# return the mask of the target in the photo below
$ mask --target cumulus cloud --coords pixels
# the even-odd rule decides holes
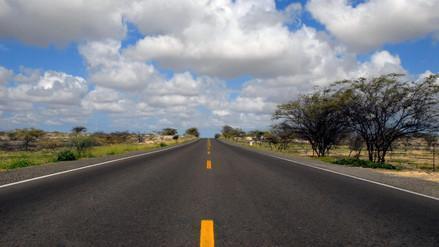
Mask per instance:
[[[180,71],[190,70],[205,75],[227,77],[232,77],[242,74],[251,74],[257,76],[271,76],[277,73],[293,73],[299,62],[291,61],[291,57],[303,57],[302,50],[309,49],[313,46],[319,46],[319,37],[312,33],[303,32],[291,33],[285,23],[289,22],[296,12],[300,10],[300,5],[295,4],[284,11],[277,11],[274,1],[270,0],[258,1],[218,1],[179,1],[171,8],[184,9],[189,8],[191,21],[179,20],[172,21],[179,24],[170,28],[162,28],[160,32],[151,35],[146,31],[147,35],[134,46],[125,51],[126,56],[140,61],[151,60],[159,61],[160,65]],[[151,27],[138,20],[140,31]],[[300,41],[304,36],[309,36],[309,43]],[[149,7],[153,3],[148,3]]]
[[[84,78],[73,76],[62,72],[52,71],[41,72],[38,70],[26,69],[24,68],[19,74],[15,74],[9,71],[9,79],[12,85],[4,85],[0,86],[0,111],[9,112],[10,115],[1,119],[2,124],[13,128],[17,125],[49,124],[76,123],[83,121],[87,116],[87,111],[80,107],[81,99],[88,93],[88,85]]]
[[[109,1],[103,0],[90,0],[86,1],[74,0],[59,0],[55,1],[47,0],[0,0],[0,37],[5,38],[13,38],[21,40],[28,43],[45,46],[49,44],[64,45],[73,41],[77,41],[92,40],[106,38],[122,38],[125,34],[125,26],[123,22],[123,15],[125,6],[124,1],[118,0]]]
[[[320,31],[299,22],[302,5],[297,3],[289,5],[283,10],[277,9],[274,0],[199,0],[143,1],[139,0],[85,1],[0,0],[0,37],[9,37],[34,44],[43,45],[52,44],[61,45],[71,42],[78,42],[78,50],[84,60],[87,71],[86,79],[58,71],[42,71],[24,68],[18,75],[0,66],[0,112],[9,112],[11,116],[6,119],[9,123],[43,123],[52,124],[75,123],[83,121],[92,114],[101,112],[107,115],[113,127],[121,129],[132,129],[133,120],[143,128],[158,129],[164,126],[214,128],[226,124],[248,128],[261,128],[270,125],[271,114],[277,104],[294,99],[297,95],[337,80],[405,71],[397,54],[382,50],[372,53],[367,61],[359,62],[356,51],[375,48],[386,42],[395,42],[435,31],[430,24],[435,22],[435,14],[427,11],[424,17],[409,16],[411,24],[404,27],[394,26],[394,19],[404,18],[398,14],[404,12],[391,9],[389,21],[382,22],[381,9],[394,3],[390,0],[377,1],[373,0],[353,6],[342,0],[310,1],[307,8],[338,40],[326,31]],[[122,45],[128,21],[140,31],[142,37],[127,47]],[[419,12],[429,6],[433,9],[437,3],[426,1],[399,1],[397,6],[415,6]],[[243,75],[251,78],[242,87],[233,89],[227,86],[226,80]],[[409,33],[405,27],[410,27],[416,30]],[[374,24],[375,20],[381,23],[377,28]],[[4,120],[7,114],[3,114],[0,120]],[[363,12],[369,13],[370,19]]]
[[[133,61],[124,57],[120,54],[121,42],[114,40],[107,40],[100,42],[89,42],[79,47],[80,52],[85,59],[90,73],[90,80],[94,83],[103,87],[116,88],[124,90],[136,90],[146,87],[146,82],[151,81],[158,80],[154,67],[145,63],[146,62]]]
[[[315,18],[325,25],[328,30],[344,43],[358,51],[365,51],[377,48],[386,43],[394,43],[419,37],[439,31],[439,1],[435,0],[371,0],[361,3],[356,6],[352,6],[352,1],[344,0],[310,0],[307,5],[307,8]]]
[[[12,71],[5,68],[1,66],[0,67],[0,84],[7,82],[7,80],[11,77],[13,73]]]
[[[28,81],[28,83],[21,83],[12,88],[8,88],[8,92],[10,99],[17,101],[43,103],[49,103],[67,105],[77,104],[82,97],[88,92],[86,80],[82,78],[73,76],[60,72],[51,71],[47,71],[35,81]],[[20,75],[16,78],[23,80],[26,75]]]

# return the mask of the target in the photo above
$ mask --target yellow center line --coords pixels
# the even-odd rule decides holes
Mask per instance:
[[[200,240],[200,247],[214,247],[214,224],[213,220],[203,220],[201,221]]]
[[[206,164],[206,168],[208,169],[212,169],[212,164],[211,160],[207,160]]]

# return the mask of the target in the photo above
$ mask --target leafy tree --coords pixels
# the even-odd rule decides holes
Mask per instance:
[[[270,149],[274,149],[272,148],[275,147],[280,143],[279,137],[271,131],[267,131],[269,132],[265,132],[263,137],[265,142],[269,143]]]
[[[343,119],[348,122],[353,130],[361,136],[365,143],[367,148],[369,160],[378,163],[384,163],[387,152],[391,149],[392,143],[398,139],[425,132],[433,132],[439,130],[439,85],[435,84],[438,79],[438,75],[432,75],[418,82],[410,82],[401,80],[403,75],[397,74],[390,74],[370,79],[361,78],[354,80],[348,80],[334,84],[333,88],[337,95],[342,98],[347,102],[344,108],[343,115]]]
[[[191,136],[199,137],[200,134],[199,133],[198,129],[194,127],[187,129],[185,133],[188,135],[193,135]]]
[[[173,137],[173,141],[174,139],[176,143],[177,141],[178,143],[179,135],[174,135]]]
[[[312,94],[301,96],[299,99],[288,103],[279,105],[273,116],[274,120],[281,120],[282,129],[285,131],[288,129],[289,134],[308,140],[317,156],[325,156],[330,149],[337,143],[346,132],[348,128],[347,123],[342,115],[342,110],[344,102],[343,98],[337,97],[326,91],[318,91]]]
[[[292,142],[295,136],[295,134],[293,130],[290,126],[283,122],[284,123],[277,124],[273,126],[271,131],[272,137],[271,141],[275,141],[276,142],[272,144],[278,144],[277,150],[286,150],[291,142]]]
[[[224,125],[222,129],[222,135],[227,139],[235,137],[243,137],[245,136],[245,132],[241,129],[237,128],[234,128],[228,125]]]
[[[218,133],[217,132],[214,136],[215,139],[219,139],[221,136],[222,135]]]
[[[71,144],[76,150],[77,153],[79,157],[82,157],[86,152],[89,148],[95,145],[95,143],[91,137],[90,136],[86,136],[85,133],[87,129],[85,127],[79,126],[77,127],[72,128],[72,133],[70,138]]]
[[[46,133],[43,131],[38,129],[32,128],[28,129],[18,129],[9,136],[13,138],[11,139],[16,139],[22,141],[22,146],[25,151],[29,151],[30,147],[32,144],[34,142],[44,135]]]
[[[173,136],[177,134],[177,130],[173,128],[165,128],[159,133],[162,135],[171,135]]]
[[[87,128],[83,126],[77,126],[72,128],[72,133],[77,134],[83,133],[87,132]]]

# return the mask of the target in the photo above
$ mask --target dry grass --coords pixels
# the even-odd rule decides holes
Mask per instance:
[[[386,163],[399,167],[405,170],[420,170],[431,171],[433,167],[433,155],[431,150],[423,146],[420,147],[398,148],[388,153],[386,157]],[[316,158],[313,154],[313,152],[309,144],[303,143],[292,143],[286,150],[278,151],[278,152],[291,154],[296,156],[305,157],[311,157]],[[319,158],[321,161],[330,162],[340,158],[347,158],[350,152],[348,146],[337,146],[332,149],[327,157]],[[271,148],[268,144],[264,143],[261,145],[252,145],[253,148],[264,150],[276,150]],[[362,150],[360,157],[362,159],[367,159],[367,150]],[[436,170],[438,170],[439,157],[436,154]],[[248,142],[238,142],[241,144],[249,146]]]
[[[437,172],[429,172],[418,170],[404,170],[400,171],[386,170],[381,170],[380,168],[379,172],[390,175],[404,177],[417,178],[417,179],[429,181],[439,183],[439,173]]]
[[[65,148],[59,148],[57,149],[50,149],[38,151],[0,151],[0,171],[5,170],[18,168],[22,167],[46,164],[52,162],[56,162],[57,153]],[[98,157],[121,154],[133,151],[146,151],[161,147],[160,144],[115,144],[113,145],[108,145],[98,146],[91,148],[83,158]],[[167,146],[171,146],[189,141],[193,139],[182,139],[178,141],[178,143],[173,140],[163,142]]]

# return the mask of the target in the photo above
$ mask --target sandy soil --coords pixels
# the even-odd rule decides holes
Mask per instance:
[[[405,170],[399,171],[394,171],[388,170],[376,169],[375,171],[389,175],[395,176],[415,178],[428,181],[439,183],[439,172],[435,172],[415,171],[409,171]]]

